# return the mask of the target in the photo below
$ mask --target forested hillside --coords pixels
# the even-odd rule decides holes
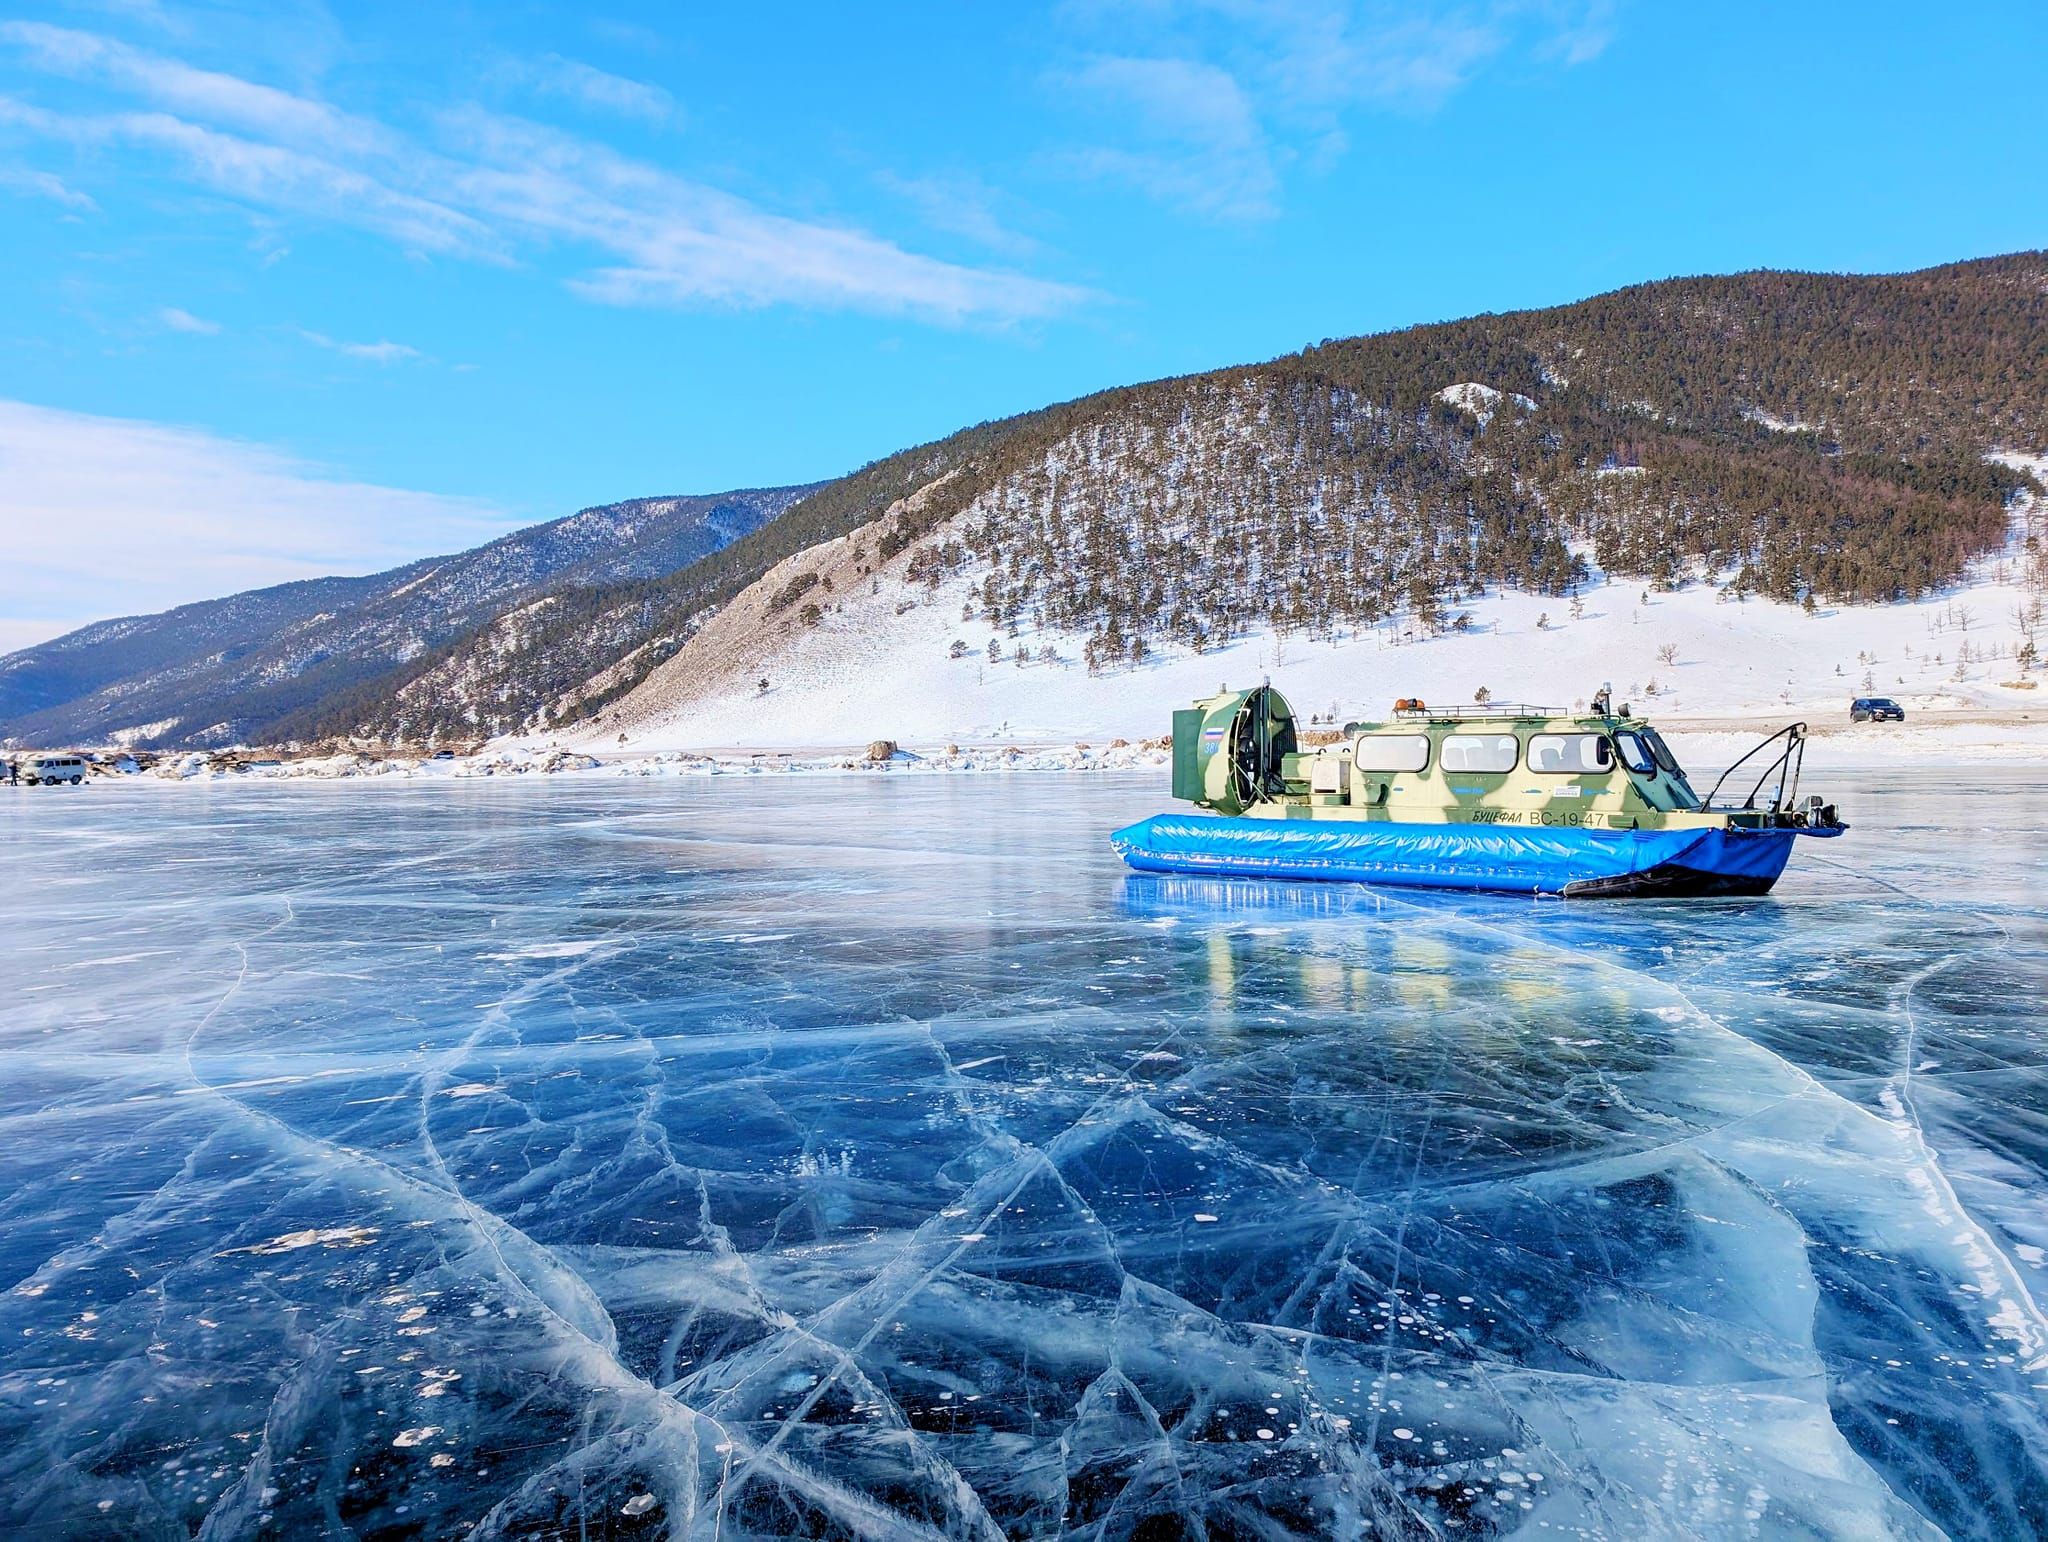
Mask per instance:
[[[1580,548],[1607,571],[1666,587],[1697,578],[1780,599],[1879,602],[1918,597],[2002,540],[2021,473],[1985,460],[1987,450],[2048,440],[2048,262],[2033,254],[1884,279],[1767,274],[1646,285],[1557,310],[1492,317],[1325,345],[1270,365],[1114,394],[1055,444],[926,508],[914,525],[929,529],[966,510],[911,574],[930,583],[966,564],[981,572],[980,619],[1011,628],[1024,620],[1084,632],[1097,665],[1137,656],[1162,639],[1198,648],[1256,624],[1313,632],[1411,613],[1426,626],[1454,625],[1457,598],[1492,584],[1563,593],[1581,577]]]

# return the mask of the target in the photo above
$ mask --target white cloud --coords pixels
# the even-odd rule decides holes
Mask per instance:
[[[1267,138],[1248,94],[1228,71],[1211,64],[1183,58],[1097,57],[1069,74],[1068,84],[1121,112],[1137,147],[1098,147],[1073,153],[1069,160],[1085,172],[1122,178],[1167,201],[1203,215],[1240,219],[1264,218],[1275,214],[1277,182]]]
[[[620,259],[571,282],[574,291],[606,304],[763,306],[782,303],[914,315],[954,324],[977,319],[1011,320],[1055,314],[1090,297],[1072,286],[922,256],[855,229],[784,217],[597,144],[529,122],[471,109],[450,115],[446,126],[460,141],[468,162],[456,185],[461,201],[504,226],[541,238],[599,247]]]
[[[535,60],[515,62],[507,67],[507,73],[541,94],[574,102],[589,109],[658,126],[671,124],[679,114],[673,95],[661,87],[613,74],[579,61],[549,52]]]
[[[1347,117],[1365,111],[1430,114],[1471,85],[1491,60],[1517,49],[1571,67],[1596,58],[1612,37],[1613,0],[1159,0],[1135,7],[1074,0],[1061,13],[1077,43],[1097,50],[1096,56],[1057,78],[1119,113],[1110,143],[1066,156],[1067,163],[1088,174],[1114,174],[1169,202],[1205,215],[1256,218],[1278,213],[1279,167],[1324,163],[1348,148]]]
[[[1549,30],[1539,50],[1548,57],[1560,58],[1568,67],[1584,64],[1598,57],[1612,41],[1615,33],[1616,0],[1549,0],[1535,6]]]
[[[433,200],[396,189],[372,175],[317,155],[218,131],[163,112],[124,112],[108,114],[60,114],[0,95],[0,123],[87,147],[130,145],[160,151],[192,181],[221,193],[278,210],[316,216],[383,234],[410,249],[502,261],[497,235],[475,218]]]
[[[159,309],[158,319],[165,326],[174,331],[197,335],[218,335],[222,329],[219,323],[198,317],[180,307],[169,306]]]
[[[343,343],[338,345],[340,351],[349,356],[381,363],[420,359],[424,356],[415,348],[386,340],[381,340],[375,344]]]
[[[426,361],[429,357],[420,350],[405,344],[384,340],[373,343],[357,343],[337,340],[320,333],[302,329],[300,334],[305,340],[325,349],[353,358],[383,364],[406,361]]]
[[[961,237],[988,250],[1014,258],[1028,257],[1039,250],[1039,242],[1008,227],[996,212],[1001,196],[976,175],[962,174],[907,177],[884,171],[877,178],[881,187],[915,207],[929,228]]]
[[[254,587],[332,573],[365,573],[438,552],[463,549],[502,533],[514,522],[484,501],[345,481],[273,448],[220,438],[198,429],[88,415],[0,399],[0,645],[17,647],[70,630],[85,618],[144,613]]]
[[[1612,36],[1613,0],[1186,0],[1166,7],[1168,14],[1221,19],[1227,40],[1220,45],[1276,112],[1366,106],[1428,112],[1468,86],[1488,60],[1517,47],[1573,65],[1595,58]]]
[[[54,174],[26,169],[0,169],[0,186],[31,196],[44,198],[83,213],[96,211],[99,207],[90,196],[71,188]]]
[[[1430,111],[1468,83],[1479,66],[1508,46],[1516,0],[1487,6],[1421,7],[1303,1],[1264,8],[1240,8],[1235,0],[1218,0],[1218,7],[1244,22],[1254,51],[1249,65],[1278,107],[1332,111],[1360,105],[1414,111]]]
[[[146,52],[95,34],[33,22],[0,23],[0,39],[16,45],[37,68],[76,79],[98,81],[134,92],[169,109],[255,133],[267,139],[330,151],[338,149],[371,150],[390,148],[393,138],[378,124],[291,93]]]
[[[0,96],[0,123],[86,147],[138,147],[159,153],[187,180],[271,211],[314,217],[380,233],[411,251],[503,263],[538,246],[565,245],[601,253],[597,265],[569,281],[571,290],[604,303],[642,305],[800,305],[915,316],[944,323],[1007,322],[1062,313],[1095,297],[1077,286],[923,256],[855,228],[781,215],[587,139],[472,108],[443,115],[441,148],[428,148],[374,122],[289,93],[183,65],[87,34],[29,23],[0,24],[0,34],[43,68],[143,96],[159,110],[65,114]]]

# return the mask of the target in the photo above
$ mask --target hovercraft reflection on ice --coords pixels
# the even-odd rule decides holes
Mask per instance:
[[[1141,871],[1360,881],[1428,887],[1585,896],[1761,895],[1773,887],[1799,836],[1833,837],[1848,828],[1819,797],[1797,800],[1806,727],[1792,723],[1751,750],[1702,799],[1656,730],[1600,691],[1588,715],[1576,716],[1519,704],[1431,709],[1419,701],[1400,701],[1390,722],[1347,724],[1339,743],[1303,750],[1291,710],[1276,690],[1264,686],[1215,696],[1173,714],[1173,795],[1211,813],[1161,814],[1115,832],[1111,844],[1130,866]],[[1738,804],[1715,801],[1731,780],[1750,789]]]

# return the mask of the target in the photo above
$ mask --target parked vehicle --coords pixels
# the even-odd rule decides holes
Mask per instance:
[[[1870,722],[1905,721],[1905,710],[1897,702],[1888,698],[1857,698],[1852,702],[1850,712],[1852,723]]]
[[[19,758],[16,773],[22,782],[30,786],[68,784],[76,786],[82,782],[86,773],[86,762],[81,756],[53,753],[30,753]]]

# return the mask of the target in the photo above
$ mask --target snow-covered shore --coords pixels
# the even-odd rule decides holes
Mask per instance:
[[[241,762],[200,752],[167,756],[138,774],[94,774],[86,785],[247,784],[381,780],[457,782],[510,777],[642,777],[697,778],[800,774],[924,774],[1030,772],[1127,772],[1156,770],[1169,764],[1163,745],[1118,741],[1108,744],[985,744],[899,747],[884,758],[872,758],[867,747],[815,747],[801,751],[749,750],[625,752],[606,759],[554,745],[494,746],[471,756],[419,756],[368,750]]]
[[[368,750],[241,764],[200,753],[168,756],[137,776],[94,776],[92,785],[362,780],[449,781],[512,777],[710,778],[787,775],[909,775],[1053,772],[1162,774],[1171,759],[1162,739],[1104,742],[990,741],[902,745],[884,759],[871,759],[868,745],[814,745],[783,749],[723,747],[706,750],[642,749],[629,744],[602,755],[546,741],[498,743],[474,755],[435,758]],[[2048,767],[2048,709],[2035,713],[1992,712],[1923,714],[1903,725],[1813,723],[1807,759],[1808,775],[1872,766],[1937,768],[1968,764]],[[1659,718],[1659,725],[1683,761],[1697,773],[1717,771],[1797,714],[1789,712],[1717,719]]]

